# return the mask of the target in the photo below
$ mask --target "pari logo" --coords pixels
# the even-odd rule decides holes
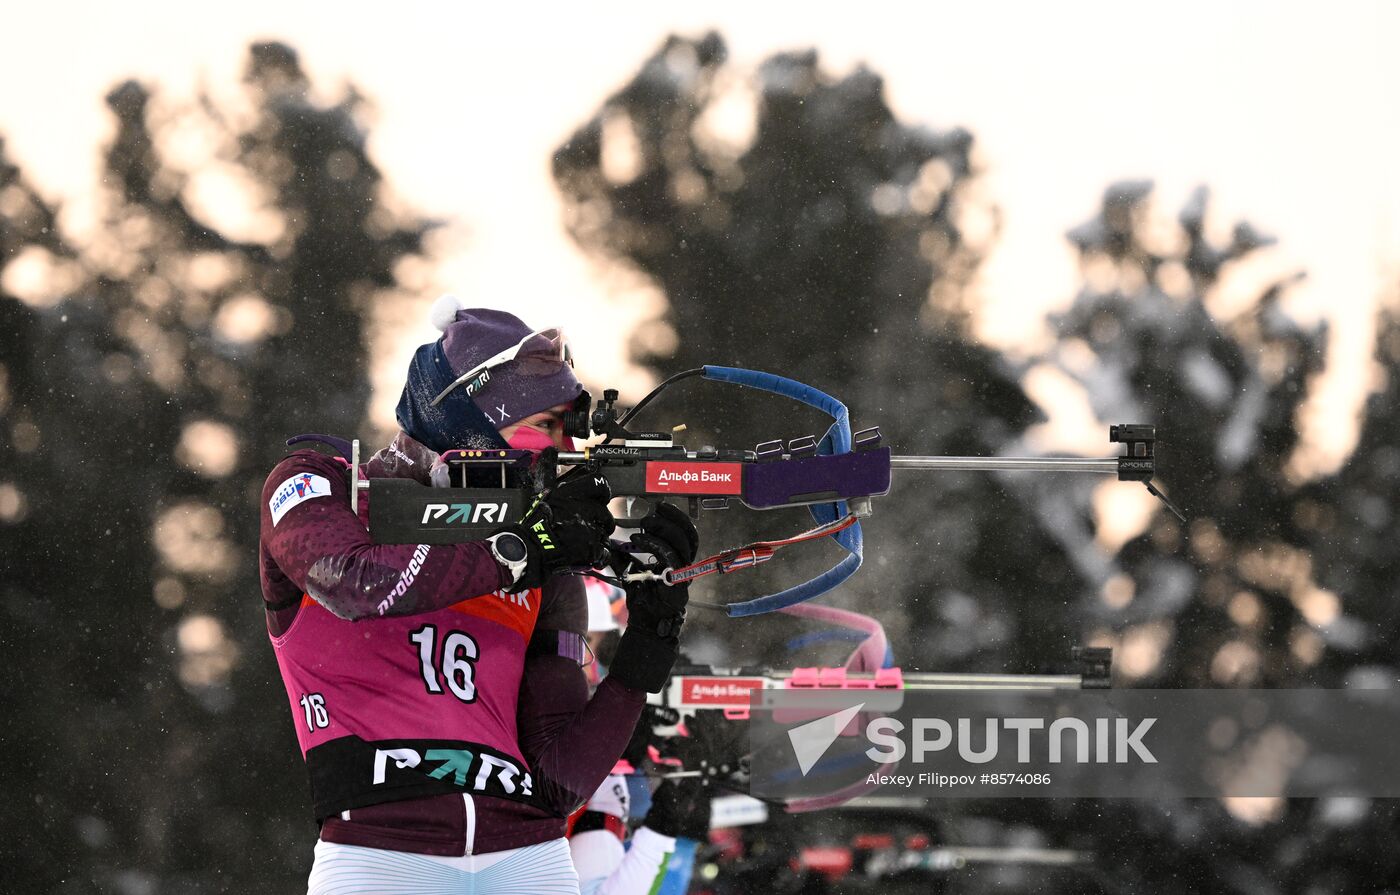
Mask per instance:
[[[647,490],[654,492],[668,492],[681,494],[736,495],[742,493],[741,472],[741,463],[680,462],[653,461],[646,464]]]
[[[269,501],[269,507],[272,523],[275,528],[288,511],[306,500],[330,496],[330,484],[328,479],[323,476],[307,473],[300,473],[285,480],[275,489]]]
[[[447,781],[457,787],[494,795],[533,796],[533,781],[529,772],[509,758],[464,748],[430,748],[422,750],[405,747],[375,750],[372,772],[372,785],[379,786],[389,781],[390,769],[414,769],[434,779]]]
[[[1158,763],[1143,739],[1158,719],[1154,717],[1141,718],[1134,726],[1128,718],[1058,718],[1048,723],[1039,717],[970,718],[914,718],[911,725],[892,717],[876,717],[865,724],[861,732],[871,746],[864,753],[872,762],[899,763],[908,759],[917,765],[936,758],[979,766],[996,760],[999,755],[1020,765]],[[807,775],[839,736],[848,735],[865,702],[789,729],[788,737],[803,776]]]
[[[491,370],[487,368],[465,385],[465,393],[469,396],[473,395],[491,381]]]
[[[426,503],[420,524],[426,525],[430,522],[440,520],[442,525],[487,523],[501,524],[505,522],[509,504],[505,502],[480,502],[475,504],[469,503]]]

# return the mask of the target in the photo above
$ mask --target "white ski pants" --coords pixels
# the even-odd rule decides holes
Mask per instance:
[[[522,848],[479,855],[440,857],[317,841],[315,859],[308,883],[308,895],[579,895],[579,883],[566,839],[559,839]]]

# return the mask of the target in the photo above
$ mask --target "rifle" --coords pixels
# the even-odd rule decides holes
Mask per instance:
[[[658,774],[665,778],[697,777],[714,786],[742,790],[748,774],[749,737],[740,726],[749,720],[754,707],[761,703],[754,691],[785,689],[802,690],[867,690],[866,702],[879,694],[915,690],[1003,690],[1036,691],[1075,689],[1105,689],[1111,686],[1112,651],[1108,648],[1073,648],[1073,669],[1064,674],[1007,674],[907,672],[895,666],[882,625],[874,618],[848,610],[808,604],[781,609],[784,614],[833,623],[866,635],[842,667],[799,667],[783,670],[761,667],[724,668],[697,664],[677,664],[665,690],[648,696],[648,706],[638,729],[645,744],[670,755],[680,766]],[[868,785],[857,784],[823,795],[777,803],[788,813],[800,813],[838,806],[871,789]],[[642,742],[635,740],[634,765],[640,762]]]
[[[566,433],[575,438],[602,436],[602,442],[579,451],[560,452],[555,460],[561,467],[581,467],[607,479],[614,495],[631,499],[685,499],[694,517],[702,511],[728,509],[735,501],[755,511],[808,506],[817,526],[788,538],[754,543],[716,553],[681,569],[665,569],[630,560],[626,543],[614,542],[615,571],[624,579],[655,577],[673,584],[712,574],[725,574],[765,562],[783,547],[831,536],[849,555],[823,575],[781,592],[724,607],[730,617],[757,614],[801,603],[832,589],[859,569],[864,551],[859,521],[872,513],[872,499],[889,493],[893,470],[961,470],[1093,473],[1141,483],[1184,521],[1184,517],[1154,485],[1156,430],[1151,424],[1111,425],[1109,442],[1125,446],[1123,455],[1101,458],[896,456],[885,446],[878,426],[852,433],[846,405],[819,390],[782,376],[737,368],[706,366],[670,377],[624,414],[618,411],[618,390],[608,388],[595,406],[586,391],[566,416]],[[522,518],[528,493],[508,485],[529,472],[532,454],[507,448],[448,451],[441,459],[448,464],[453,488],[424,489],[407,480],[367,480],[359,477],[359,441],[349,444],[352,505],[357,507],[358,493],[375,483],[368,527],[379,543],[449,544],[484,538],[502,524]],[[829,414],[834,422],[824,435],[769,441],[748,449],[688,448],[674,441],[674,432],[634,431],[627,424],[665,389],[690,376],[749,387],[788,397]],[[557,469],[544,470],[544,487],[550,487]]]
[[[850,671],[843,667],[800,667],[789,669],[774,669],[763,667],[721,667],[693,664],[677,665],[666,688],[660,694],[649,694],[648,703],[669,710],[673,727],[700,710],[721,711],[727,720],[746,720],[750,717],[751,691],[770,689],[817,689],[894,691],[925,690],[1009,690],[1030,691],[1076,689],[1107,689],[1110,685],[1112,649],[1076,647],[1072,651],[1074,670],[1063,674],[1011,674],[906,672],[898,667],[879,668],[871,671]]]

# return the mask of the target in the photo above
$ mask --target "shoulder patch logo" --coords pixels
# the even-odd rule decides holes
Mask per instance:
[[[268,503],[274,528],[289,510],[301,503],[310,499],[329,496],[331,492],[329,480],[323,476],[307,473],[302,473],[289,478],[280,484]]]

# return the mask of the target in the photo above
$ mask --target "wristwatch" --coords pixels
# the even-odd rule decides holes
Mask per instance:
[[[518,582],[526,570],[529,554],[527,545],[521,536],[512,532],[501,532],[486,539],[494,558],[511,572],[513,583]]]

